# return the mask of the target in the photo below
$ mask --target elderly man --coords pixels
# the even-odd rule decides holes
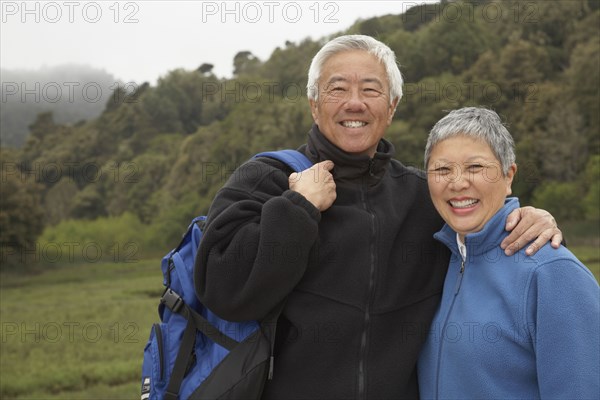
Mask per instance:
[[[205,305],[225,319],[234,320],[262,319],[279,304],[286,301],[277,328],[275,375],[266,385],[263,399],[387,399],[418,398],[416,362],[440,298],[449,260],[449,251],[432,237],[444,224],[431,202],[424,173],[393,160],[394,146],[383,137],[401,97],[402,78],[393,53],[386,45],[370,37],[351,35],[336,38],[325,45],[313,59],[309,72],[308,95],[314,122],[306,144],[298,149],[315,163],[309,170],[296,174],[277,161],[265,158],[249,161],[240,167],[216,196],[209,212],[206,229],[196,262],[195,286],[198,295]],[[506,228],[514,231],[503,244],[525,243],[540,235],[532,247],[539,247],[551,238],[556,247],[562,238],[551,216],[545,212],[529,208],[516,210]]]

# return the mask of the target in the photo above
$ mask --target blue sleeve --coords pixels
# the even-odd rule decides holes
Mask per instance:
[[[536,360],[538,382],[541,398],[548,399],[600,399],[600,291],[597,281],[588,269],[574,258],[556,258],[538,267],[532,276],[528,293],[526,322],[532,330]]]

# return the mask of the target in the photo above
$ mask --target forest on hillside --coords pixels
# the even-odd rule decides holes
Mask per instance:
[[[207,211],[213,196],[237,166],[259,151],[297,147],[303,143],[312,122],[305,93],[307,69],[313,55],[328,38],[286,43],[285,47],[275,49],[267,60],[257,59],[249,49],[241,49],[233,60],[234,78],[226,79],[215,76],[207,63],[194,70],[174,69],[153,86],[145,83],[115,89],[98,117],[71,124],[60,123],[51,111],[39,114],[29,128],[28,139],[21,148],[2,148],[1,224],[0,243],[5,257],[37,244],[41,237],[63,243],[83,238],[116,237],[114,232],[135,234],[136,246],[163,252],[174,245],[192,217]],[[358,21],[345,32],[371,35],[388,44],[396,53],[405,82],[404,96],[386,136],[396,146],[396,157],[407,165],[421,166],[428,129],[449,110],[470,105],[480,105],[494,109],[504,118],[516,142],[519,171],[512,190],[523,202],[550,210],[559,221],[580,220],[600,220],[600,95],[600,11],[596,0],[538,1],[450,1],[414,7],[404,13]],[[125,238],[119,243],[132,243]]]

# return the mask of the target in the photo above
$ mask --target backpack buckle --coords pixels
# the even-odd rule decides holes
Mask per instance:
[[[170,288],[166,288],[166,289],[161,298],[160,301],[174,313],[178,313],[185,303],[181,297],[175,292]]]

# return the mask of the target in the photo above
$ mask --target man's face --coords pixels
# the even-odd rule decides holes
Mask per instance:
[[[354,50],[339,53],[329,58],[323,66],[318,84],[319,88],[319,97],[317,101],[310,100],[312,115],[321,132],[335,145],[348,153],[374,155],[378,144],[391,122],[398,99],[390,103],[390,90],[386,72],[384,67],[375,56],[361,50]]]

